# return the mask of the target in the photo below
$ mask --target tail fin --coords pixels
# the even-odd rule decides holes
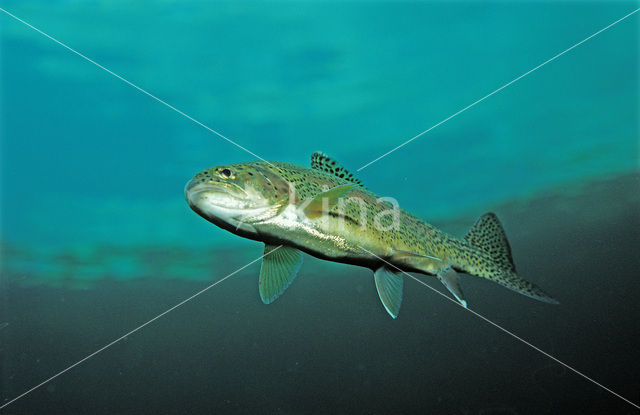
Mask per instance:
[[[515,266],[513,262],[510,246],[503,228],[497,217],[494,213],[487,213],[479,218],[464,238],[471,245],[483,251],[491,257],[492,264],[488,265],[486,275],[481,275],[510,289],[519,293],[541,301],[558,304],[557,300],[547,294],[534,284],[526,280],[519,277],[516,273]]]

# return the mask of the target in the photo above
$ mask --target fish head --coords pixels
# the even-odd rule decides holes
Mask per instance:
[[[270,166],[262,162],[252,162],[217,166],[205,170],[195,175],[187,184],[185,188],[185,198],[192,209],[205,219],[217,225],[234,233],[247,237],[258,234],[258,228],[259,224],[279,214],[286,205],[288,201],[289,184]]]

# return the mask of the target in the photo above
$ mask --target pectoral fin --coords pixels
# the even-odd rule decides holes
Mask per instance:
[[[391,261],[395,264],[401,264],[408,268],[412,268],[424,272],[432,274],[442,267],[442,259],[434,256],[420,254],[403,250],[395,249],[391,256]]]
[[[355,188],[358,186],[355,184],[345,184],[334,187],[315,196],[309,201],[305,203],[303,210],[304,213],[308,218],[313,219],[320,217],[323,212],[323,208],[327,208],[327,212],[333,208],[337,204],[339,199],[345,196]]]
[[[392,257],[396,259],[408,258],[412,258],[418,260],[422,260],[443,261],[439,258],[434,256],[420,254],[408,251],[396,249],[393,254]]]
[[[403,280],[401,274],[395,272],[384,266],[382,266],[376,270],[374,274],[375,284],[380,298],[386,310],[393,319],[397,318],[402,301],[403,289]]]
[[[443,284],[460,303],[463,307],[467,308],[467,303],[465,299],[459,283],[459,277],[455,270],[450,266],[449,266],[438,272],[437,277]]]
[[[302,263],[302,253],[297,249],[285,246],[278,247],[266,244],[260,272],[259,281],[259,290],[262,301],[266,304],[271,303],[281,295],[291,283],[295,277]]]

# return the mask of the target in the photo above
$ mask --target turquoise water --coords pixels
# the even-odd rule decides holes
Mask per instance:
[[[266,159],[308,164],[312,152],[320,149],[354,170],[626,14],[632,3],[491,4],[459,3],[246,3],[225,2],[180,4],[167,1],[134,7],[128,2],[58,2],[54,8],[47,2],[6,2],[3,7]],[[233,241],[221,232],[213,232],[187,209],[182,196],[183,185],[196,172],[211,165],[252,160],[251,156],[5,15],[2,19],[2,175],[3,241],[25,244],[73,245],[94,242],[114,244],[169,243],[197,244]],[[550,189],[561,184],[638,169],[638,23],[635,15],[359,173],[362,180],[377,193],[396,197],[404,208],[428,218],[441,218]]]
[[[637,2],[340,2],[2,1],[0,6],[265,159],[308,165],[313,151],[323,151],[354,171],[634,10]],[[196,172],[214,165],[250,161],[256,158],[0,11],[0,172],[2,273],[0,303],[1,404],[262,254],[262,246],[213,227],[190,210],[184,200],[183,187]],[[380,306],[368,270],[329,264],[306,257],[301,274],[284,297],[268,307],[258,301],[256,264],[169,316],[88,364],[18,401],[9,413],[343,413],[442,413],[476,414],[553,413],[631,413],[629,406],[470,316],[450,308],[415,284],[407,287],[400,319],[392,323]],[[560,299],[561,307],[544,306],[469,278],[464,287],[473,306],[637,402],[639,379],[637,328],[639,213],[639,14],[635,14],[357,173],[364,184],[379,195],[396,197],[402,208],[459,234],[484,212],[495,209],[504,220],[520,271]]]

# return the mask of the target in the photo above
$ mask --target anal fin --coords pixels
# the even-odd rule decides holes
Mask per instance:
[[[459,277],[455,270],[451,266],[447,266],[439,272],[437,273],[437,277],[463,307],[467,308],[467,303],[465,299],[459,283]]]
[[[403,280],[401,274],[390,269],[385,266],[382,266],[375,271],[374,275],[375,283],[380,299],[389,315],[393,318],[397,318],[402,301],[403,289]]]
[[[281,295],[291,283],[295,277],[302,263],[302,253],[297,249],[286,246],[276,246],[265,244],[265,249],[260,272],[259,281],[259,291],[262,301],[266,304],[271,303]]]

